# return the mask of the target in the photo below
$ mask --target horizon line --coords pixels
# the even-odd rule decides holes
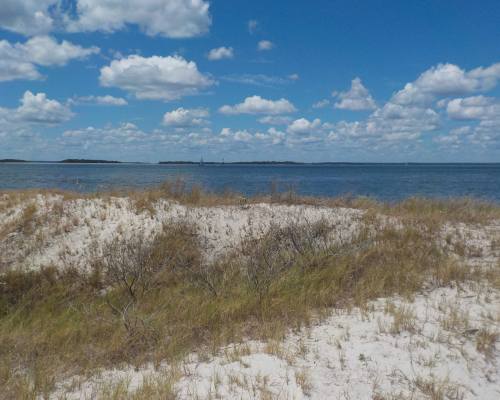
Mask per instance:
[[[304,161],[280,160],[257,160],[245,161],[242,160],[238,161],[203,161],[201,164],[217,165],[246,164],[272,164],[305,165],[343,164],[364,165],[372,164],[389,165],[420,165],[431,164],[440,165],[463,164],[478,164],[489,165],[500,164],[500,162],[489,162],[457,161],[437,162],[429,161],[383,161],[316,161],[312,162]],[[201,161],[181,160],[145,161],[127,161],[99,159],[74,159],[52,160],[30,160],[9,158],[0,159],[0,163],[6,164],[10,163],[14,164],[19,163],[44,163],[67,164],[149,164],[153,165],[184,164],[200,164]]]

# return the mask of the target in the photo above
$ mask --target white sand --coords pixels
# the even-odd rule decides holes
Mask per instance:
[[[93,251],[98,251],[106,243],[117,237],[130,235],[134,232],[143,232],[147,234],[160,231],[165,222],[182,220],[196,225],[207,256],[214,258],[225,252],[235,248],[245,236],[262,234],[273,224],[283,225],[296,221],[312,223],[324,219],[336,226],[340,235],[351,236],[358,225],[357,221],[361,213],[353,209],[304,206],[289,206],[262,204],[243,206],[199,207],[189,207],[166,201],[161,201],[155,204],[155,214],[145,211],[138,213],[135,206],[128,198],[114,198],[104,201],[100,199],[85,200],[81,199],[64,201],[58,196],[36,196],[37,217],[48,221],[37,227],[37,234],[23,235],[21,231],[11,234],[8,240],[0,243],[0,249],[3,254],[0,264],[9,267],[32,269],[51,265],[63,268],[69,266],[85,268]],[[0,229],[18,218],[26,203],[0,214]],[[56,218],[53,211],[55,205],[64,208],[61,218]]]
[[[178,366],[183,376],[175,386],[179,399],[207,398],[236,399],[270,398],[275,399],[373,399],[375,395],[392,395],[396,398],[427,399],[425,384],[434,382],[436,392],[440,390],[451,399],[471,399],[496,400],[500,398],[500,353],[497,349],[490,358],[477,351],[475,340],[476,330],[487,327],[500,333],[500,292],[474,286],[474,288],[440,288],[419,295],[410,303],[397,299],[383,299],[373,302],[368,310],[355,310],[351,312],[335,313],[317,325],[297,333],[290,333],[284,342],[269,345],[253,342],[221,348],[218,355],[202,362],[195,353]],[[146,365],[138,371],[131,368],[105,371],[91,379],[75,384],[76,378],[62,383],[53,398],[65,392],[68,399],[92,399],[104,389],[125,383],[131,393],[141,387],[145,380],[158,381],[168,375],[170,367],[163,363],[158,369]],[[388,303],[415,314],[411,331],[392,332],[394,316],[384,311]]]
[[[374,399],[378,395],[396,399],[427,399],[431,389],[450,399],[500,399],[500,350],[496,347],[489,357],[478,351],[476,344],[479,329],[500,333],[500,292],[485,284],[460,288],[428,288],[408,304],[397,298],[375,300],[366,310],[333,311],[331,316],[300,332],[292,332],[280,343],[247,342],[219,349],[216,355],[193,354],[174,367],[164,363],[157,368],[147,364],[136,371],[133,367],[103,371],[88,379],[74,377],[58,384],[52,398],[93,399],[104,390],[122,384],[131,394],[147,381],[159,382],[177,370],[180,378],[174,386],[179,398],[264,399]],[[40,223],[30,235],[17,231],[0,243],[0,268],[38,268],[44,265],[87,267],[90,254],[115,237],[130,235],[133,231],[149,233],[160,230],[163,223],[182,219],[196,224],[204,244],[207,257],[215,257],[236,247],[246,235],[259,235],[273,223],[282,225],[296,220],[312,222],[325,219],[336,226],[336,235],[349,239],[359,225],[360,211],[351,209],[260,204],[247,206],[189,207],[166,201],[159,202],[153,215],[146,211],[138,214],[130,200],[123,198],[63,201],[57,196],[37,196],[36,201]],[[500,254],[492,243],[500,238],[500,223],[493,220],[488,226],[448,225],[443,229],[442,246],[451,249],[463,239],[467,245],[464,260],[469,264],[485,267],[498,266]],[[0,212],[0,231],[21,216],[24,204]],[[397,330],[393,322],[398,312],[407,316],[407,325]],[[61,218],[51,214],[60,205]]]

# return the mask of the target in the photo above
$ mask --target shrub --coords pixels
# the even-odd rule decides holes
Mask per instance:
[[[114,314],[120,318],[128,333],[133,336],[137,334],[139,329],[146,330],[146,321],[138,316],[134,311],[139,302],[151,291],[163,284],[170,278],[172,273],[179,272],[186,273],[197,278],[196,272],[201,264],[201,255],[196,240],[195,230],[187,224],[180,223],[178,224],[165,224],[161,232],[151,237],[140,234],[134,234],[130,237],[117,237],[105,246],[101,256],[93,267],[94,274],[90,275],[95,279],[96,271],[102,271],[105,286],[113,290],[108,291],[106,298],[108,304]]]
[[[312,224],[300,224],[295,222],[284,226],[272,225],[262,237],[249,237],[243,242],[241,254],[244,258],[243,267],[244,273],[251,287],[258,292],[260,299],[264,297],[273,281],[280,275],[295,265],[298,257],[312,257],[316,254],[327,249],[329,245],[329,237],[333,228],[322,220]]]

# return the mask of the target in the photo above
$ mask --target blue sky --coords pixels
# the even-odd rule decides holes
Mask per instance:
[[[0,11],[0,157],[53,160],[72,157],[117,159],[122,161],[197,160],[202,156],[207,160],[384,161],[453,161],[498,162],[500,158],[500,3],[496,1],[313,1],[122,0],[2,0]]]

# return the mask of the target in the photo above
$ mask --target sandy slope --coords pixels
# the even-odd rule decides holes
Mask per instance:
[[[246,399],[260,398],[297,399],[305,398],[326,399],[438,398],[461,399],[500,399],[500,350],[496,348],[488,355],[478,350],[477,342],[482,331],[500,333],[500,292],[483,283],[459,288],[428,288],[408,303],[396,298],[380,299],[363,310],[335,311],[327,318],[300,332],[292,332],[280,343],[247,342],[222,348],[215,355],[193,354],[177,365],[143,366],[139,371],[130,367],[104,371],[90,378],[74,377],[59,384],[53,398],[90,399],[120,384],[132,393],[146,383],[161,383],[175,375],[175,390],[181,399],[201,398]],[[35,226],[30,229],[16,229],[0,242],[0,268],[36,268],[46,265],[86,267],[89,257],[100,249],[104,243],[118,236],[126,237],[134,232],[152,233],[159,230],[165,221],[185,220],[195,224],[204,243],[206,257],[215,257],[236,247],[245,235],[259,235],[272,224],[285,224],[293,221],[314,222],[323,218],[335,225],[337,238],[348,240],[359,225],[362,212],[353,209],[260,204],[245,206],[189,207],[166,201],[157,202],[154,212],[145,211],[139,212],[132,201],[124,198],[62,200],[61,196],[36,196]],[[465,240],[467,247],[461,256],[467,263],[485,267],[498,266],[499,256],[492,243],[499,238],[500,224],[492,222],[489,226],[447,225],[443,231],[441,245],[452,248],[455,242]],[[20,219],[27,202],[0,211],[0,232]]]
[[[26,234],[18,231],[10,234],[6,240],[0,242],[0,267],[35,268],[51,265],[60,267],[73,266],[85,268],[92,252],[99,251],[102,245],[116,237],[125,237],[134,233],[141,232],[148,234],[159,231],[165,222],[183,220],[196,225],[207,257],[216,257],[225,252],[235,248],[246,235],[260,235],[267,230],[271,224],[287,224],[297,220],[312,223],[324,218],[337,227],[340,236],[350,237],[355,229],[360,212],[352,209],[303,206],[289,206],[262,204],[243,206],[201,207],[190,207],[167,201],[161,201],[155,204],[153,213],[146,211],[138,212],[133,201],[125,198],[62,200],[61,196],[37,196],[35,202],[37,210],[36,216],[40,221],[36,223],[36,231]],[[22,210],[30,202],[25,202],[0,213],[0,230],[20,217]]]
[[[380,299],[372,303],[368,309],[334,313],[327,319],[308,329],[290,334],[284,342],[267,344],[252,342],[222,348],[217,356],[205,360],[194,354],[175,368],[181,371],[182,377],[175,387],[180,399],[207,398],[238,399],[270,398],[283,399],[360,399],[387,398],[400,398],[426,399],[431,392],[440,393],[451,399],[500,399],[500,354],[498,350],[488,357],[478,351],[476,345],[476,330],[487,327],[492,330],[500,331],[500,292],[488,290],[485,286],[461,288],[440,288],[420,294],[411,303],[397,299]],[[55,395],[67,393],[68,399],[91,399],[114,386],[125,384],[131,392],[141,387],[145,380],[160,382],[171,373],[171,366],[164,364],[156,369],[149,365],[137,371],[132,368],[105,371],[89,380],[72,379],[63,383]],[[411,315],[406,326],[395,326],[394,319],[398,312],[405,312]]]

